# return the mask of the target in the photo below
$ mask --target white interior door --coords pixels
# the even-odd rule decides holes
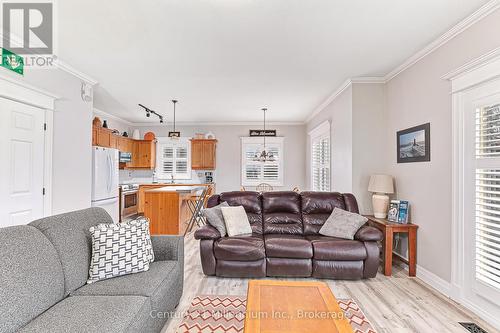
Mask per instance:
[[[30,223],[33,220],[44,216],[44,197],[43,193],[44,179],[44,146],[45,132],[44,128],[45,116],[45,110],[23,104],[6,99],[0,97],[0,150],[1,154],[0,173],[0,227]]]
[[[464,188],[464,219],[463,242],[463,297],[467,302],[485,310],[490,313],[500,317],[500,81],[496,81],[473,89],[464,95]]]

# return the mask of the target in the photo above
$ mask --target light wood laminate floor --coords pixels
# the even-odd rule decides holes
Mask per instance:
[[[400,267],[394,267],[392,277],[387,277],[379,272],[376,278],[358,281],[320,280],[328,283],[336,298],[341,299],[354,299],[361,308],[378,333],[389,332],[405,333],[410,332],[429,332],[444,333],[448,332],[467,333],[457,322],[475,322],[490,333],[500,332],[481,320],[476,316],[458,304],[442,295],[417,278],[408,278],[407,271]],[[199,242],[194,239],[191,232],[185,239],[185,269],[184,292],[177,310],[178,314],[165,325],[162,333],[174,333],[182,321],[182,313],[187,310],[192,299],[197,295],[246,295],[248,279],[207,277],[202,272],[199,250]]]

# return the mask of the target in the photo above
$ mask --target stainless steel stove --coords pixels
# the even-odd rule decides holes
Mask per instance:
[[[121,210],[120,219],[120,223],[123,218],[134,215],[138,214],[138,204],[139,198],[138,196],[139,184],[120,184],[120,212]]]

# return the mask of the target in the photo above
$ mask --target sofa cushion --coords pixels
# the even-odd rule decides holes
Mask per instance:
[[[175,302],[173,294],[178,292],[179,289],[182,294],[182,268],[178,261],[157,261],[150,264],[150,271],[135,274],[127,275],[100,281],[86,285],[72,292],[70,296],[121,296],[125,295],[132,296],[143,296],[151,298],[152,310],[158,310],[167,311],[173,309],[176,304],[164,304],[164,300],[171,300]]]
[[[284,258],[290,258],[309,259],[313,257],[313,250],[311,242],[302,236],[296,235],[290,235],[270,234],[264,236],[265,248],[267,257]]]
[[[224,221],[226,226],[227,233],[229,237],[250,234],[252,233],[252,229],[247,216],[246,212],[242,206],[236,206],[232,207],[221,207],[221,210],[224,217]]]
[[[91,252],[91,240],[89,228],[100,223],[113,223],[112,219],[104,209],[100,208],[90,208],[87,209],[53,216],[34,221],[28,224],[37,228],[47,237],[57,250],[63,268],[65,283],[65,295],[82,286],[86,283],[88,277]]]
[[[318,233],[322,226],[331,214],[335,207],[346,210],[345,196],[340,193],[334,192],[301,192],[301,208],[304,227],[304,234],[309,235],[313,235]]]
[[[298,193],[291,191],[281,192],[267,192],[262,195],[263,217],[264,234],[289,234],[302,235],[303,233],[302,219],[300,209],[300,196]]]
[[[149,321],[150,305],[148,298],[140,296],[125,296],[121,297],[103,296],[71,296],[58,303],[39,316],[22,328],[19,332],[23,333],[34,332],[32,333],[45,332],[57,333],[76,332],[138,332],[140,331],[149,332]]]
[[[208,223],[215,228],[219,232],[221,237],[226,236],[227,232],[223,214],[222,215],[221,207],[225,207],[229,206],[226,201],[220,204],[210,208],[203,209],[202,214],[206,219]]]
[[[114,223],[110,224],[100,224],[90,228],[90,233],[92,237],[92,255],[89,272],[88,284],[102,280],[124,275],[142,272],[149,270],[149,259],[147,249],[147,242],[146,233],[139,223],[123,223],[117,224]]]
[[[335,208],[330,216],[323,225],[320,230],[319,234],[327,236],[340,238],[345,239],[354,240],[355,233],[369,220],[363,216],[356,213],[352,213],[338,208]]]
[[[351,261],[364,260],[367,256],[366,249],[362,241],[348,240],[318,235],[315,236],[306,236],[307,239],[311,241],[313,248],[314,256],[313,258],[317,260],[346,261]]]
[[[214,242],[214,252],[216,259],[223,260],[246,261],[252,261],[265,258],[265,253],[264,242],[262,236],[254,233],[253,235],[245,236],[227,237],[221,238]]]
[[[0,332],[13,332],[21,327],[62,299],[64,295],[64,278],[63,271],[57,251],[47,238],[37,229],[31,226],[24,225],[2,228],[0,230]]]
[[[231,206],[243,206],[248,217],[253,233],[262,234],[263,229],[262,224],[262,206],[261,197],[260,193],[256,192],[246,191],[236,191],[234,192],[227,192],[220,194],[218,202],[227,202]]]

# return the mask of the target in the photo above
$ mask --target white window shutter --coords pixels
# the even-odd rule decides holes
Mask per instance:
[[[476,214],[475,229],[476,233],[475,246],[476,251],[475,264],[475,272],[477,280],[489,286],[500,290],[500,104],[476,109],[476,146],[475,150],[476,158]]]
[[[275,156],[275,161],[271,162],[264,162],[254,161],[254,156],[260,154],[263,144],[263,137],[246,137],[241,138],[242,142],[241,158],[242,162],[242,186],[256,186],[262,183],[266,183],[272,186],[283,186],[283,160],[284,138],[280,137],[266,137],[266,149]]]
[[[157,147],[157,164],[156,171],[158,179],[172,179],[172,175],[174,179],[191,179],[191,143],[189,138],[182,138],[173,140],[169,138],[158,138]]]
[[[330,169],[331,171],[330,156],[331,151],[330,144],[330,125],[328,121],[320,125],[308,134],[311,136],[311,183],[313,191],[330,191]]]

